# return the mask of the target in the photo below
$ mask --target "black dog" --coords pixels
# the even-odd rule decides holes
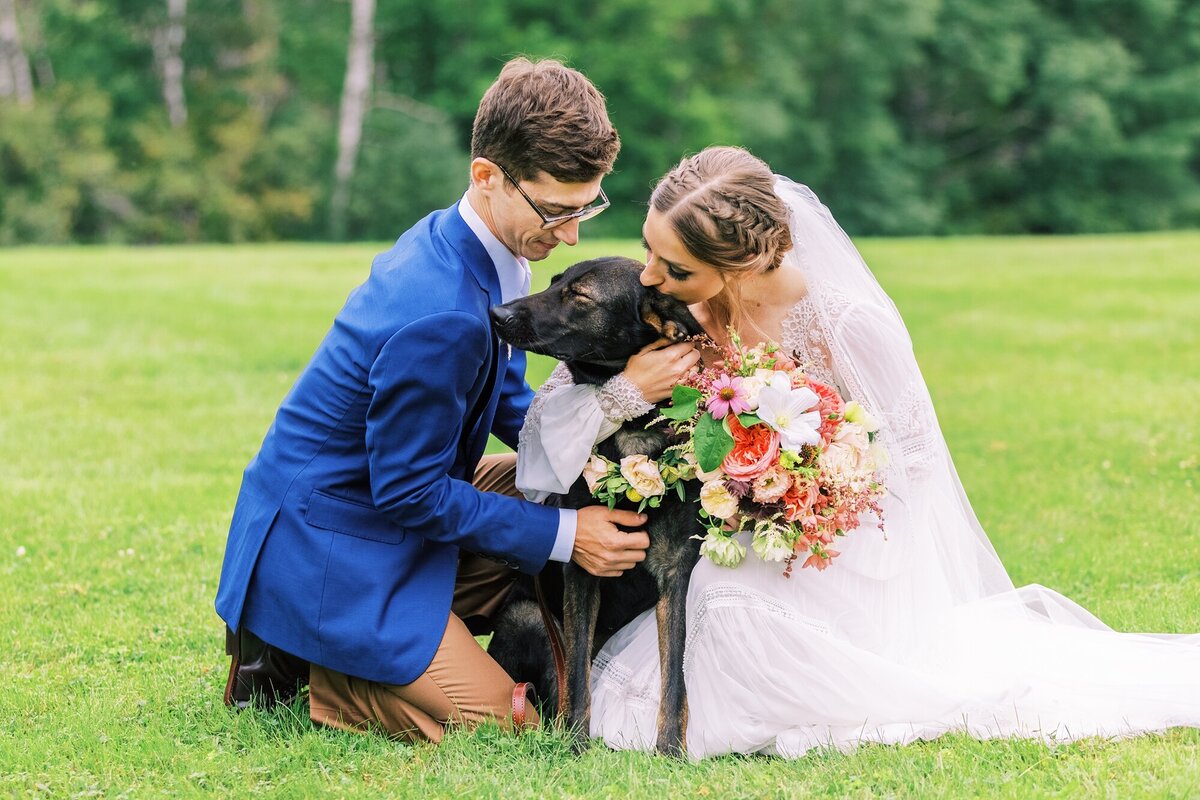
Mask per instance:
[[[567,668],[567,721],[581,745],[587,739],[590,721],[590,665],[595,651],[609,636],[642,611],[654,607],[657,615],[662,683],[656,746],[664,754],[679,755],[683,753],[687,710],[682,668],[685,642],[685,602],[691,571],[699,556],[699,544],[691,537],[703,533],[697,517],[698,485],[688,481],[686,501],[669,492],[657,509],[647,509],[650,544],[645,561],[618,578],[598,579],[571,562],[563,568],[562,600]],[[602,384],[623,369],[629,357],[660,338],[678,342],[703,332],[683,303],[640,285],[641,264],[630,259],[611,257],[579,262],[552,280],[547,290],[491,309],[497,334],[512,346],[554,357],[566,364],[577,384]],[[496,632],[489,651],[512,675],[542,677],[535,685],[549,702],[556,694],[548,645],[529,582],[517,586],[496,622]],[[599,445],[598,452],[612,462],[637,453],[656,459],[675,441],[670,430],[661,424],[647,428],[656,410],[629,422]],[[579,508],[597,503],[581,477],[559,501],[562,507]]]

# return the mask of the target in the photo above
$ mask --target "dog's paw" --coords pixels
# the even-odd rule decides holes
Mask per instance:
[[[586,730],[576,726],[572,726],[568,731],[568,735],[570,742],[573,755],[578,756],[583,754],[590,747],[591,739]]]
[[[683,758],[686,753],[686,745],[684,739],[681,735],[666,734],[660,733],[656,741],[656,750],[661,755],[673,758]]]

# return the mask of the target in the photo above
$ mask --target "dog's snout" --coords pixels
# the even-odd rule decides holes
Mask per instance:
[[[490,310],[490,315],[494,323],[498,326],[503,327],[509,323],[515,316],[514,312],[509,308],[503,305],[493,306]]]

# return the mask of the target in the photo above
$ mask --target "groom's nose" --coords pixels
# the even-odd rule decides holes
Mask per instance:
[[[553,228],[553,233],[560,241],[569,246],[577,245],[580,225],[579,219],[571,220]]]

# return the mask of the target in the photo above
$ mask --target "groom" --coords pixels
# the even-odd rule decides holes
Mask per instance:
[[[641,527],[645,517],[596,505],[573,513],[524,502],[513,487],[514,456],[482,456],[490,432],[513,447],[533,394],[524,380],[525,356],[502,345],[489,327],[488,309],[529,291],[529,261],[544,259],[560,243],[575,245],[581,223],[608,206],[600,180],[610,171],[620,146],[602,97],[583,75],[556,62],[509,61],[481,100],[473,130],[469,188],[458,204],[427,216],[374,261],[369,279],[354,291],[282,405],[259,450],[246,469],[229,533],[215,609],[228,625],[227,647],[232,659],[226,702],[240,706],[286,698],[310,678],[310,714],[319,723],[349,729],[377,728],[400,737],[439,741],[447,723],[473,724],[489,717],[510,725],[510,711],[525,703],[514,682],[473,639],[506,594],[516,569],[535,574],[550,560],[573,560],[594,575],[615,575],[644,559],[645,532],[625,533],[616,526]]]

